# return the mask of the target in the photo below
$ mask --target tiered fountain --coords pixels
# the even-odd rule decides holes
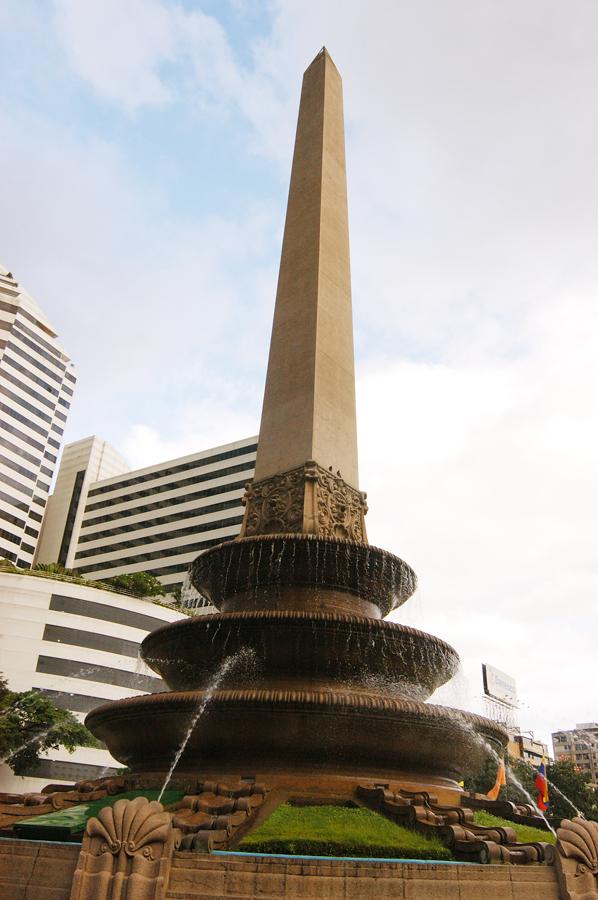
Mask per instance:
[[[196,559],[191,569],[194,586],[220,610],[218,614],[195,617],[157,629],[143,641],[142,657],[166,682],[172,691],[111,703],[92,711],[86,721],[95,735],[106,742],[112,754],[144,779],[165,776],[198,710],[210,695],[202,717],[187,741],[176,772],[207,775],[253,775],[279,783],[333,785],[340,780],[393,779],[407,786],[431,785],[457,790],[456,782],[484,763],[484,741],[503,747],[508,737],[501,727],[479,716],[425,703],[432,693],[456,673],[458,654],[440,639],[382,618],[407,600],[416,588],[416,575],[403,560],[368,544],[365,530],[366,496],[358,490],[352,326],[341,79],[329,55],[323,49],[304,75],[255,476],[247,491],[244,523],[239,538],[207,550]],[[226,665],[239,650],[253,665]]]

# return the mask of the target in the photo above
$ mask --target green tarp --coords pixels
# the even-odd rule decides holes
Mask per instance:
[[[96,815],[104,807],[114,805],[119,799],[133,799],[141,796],[146,797],[150,800],[156,800],[159,794],[159,790],[140,790],[127,792],[74,806],[64,810],[59,810],[21,821],[14,826],[14,830],[18,837],[30,839],[59,841],[72,840],[74,835],[78,835],[84,830],[87,820]],[[184,792],[178,791],[165,791],[161,801],[165,806],[182,798]]]

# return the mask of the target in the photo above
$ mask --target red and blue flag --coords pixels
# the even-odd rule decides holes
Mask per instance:
[[[540,811],[545,812],[549,807],[548,782],[546,776],[546,771],[545,758],[543,755],[542,760],[535,778],[534,784],[537,791],[538,791],[537,804]]]

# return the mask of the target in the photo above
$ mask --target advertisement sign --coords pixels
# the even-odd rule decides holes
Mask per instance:
[[[517,706],[517,693],[515,680],[510,676],[488,664],[482,664],[483,682],[484,692],[486,696],[505,704],[513,707]]]

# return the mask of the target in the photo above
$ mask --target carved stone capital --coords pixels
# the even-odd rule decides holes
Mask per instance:
[[[158,802],[139,797],[132,800],[122,799],[100,810],[99,815],[88,820],[71,891],[70,900],[111,900],[115,897],[126,897],[132,900],[161,900],[165,897],[174,841],[174,834],[171,817]]]
[[[579,817],[569,820],[563,820],[557,832],[557,849],[555,864],[558,876],[561,896],[564,900],[598,900],[598,823]]]
[[[249,537],[261,535],[302,533],[325,537],[346,539],[367,544],[364,516],[367,512],[366,494],[357,490],[345,482],[341,475],[326,469],[310,459],[303,466],[248,485],[244,496],[245,514],[240,537]]]

